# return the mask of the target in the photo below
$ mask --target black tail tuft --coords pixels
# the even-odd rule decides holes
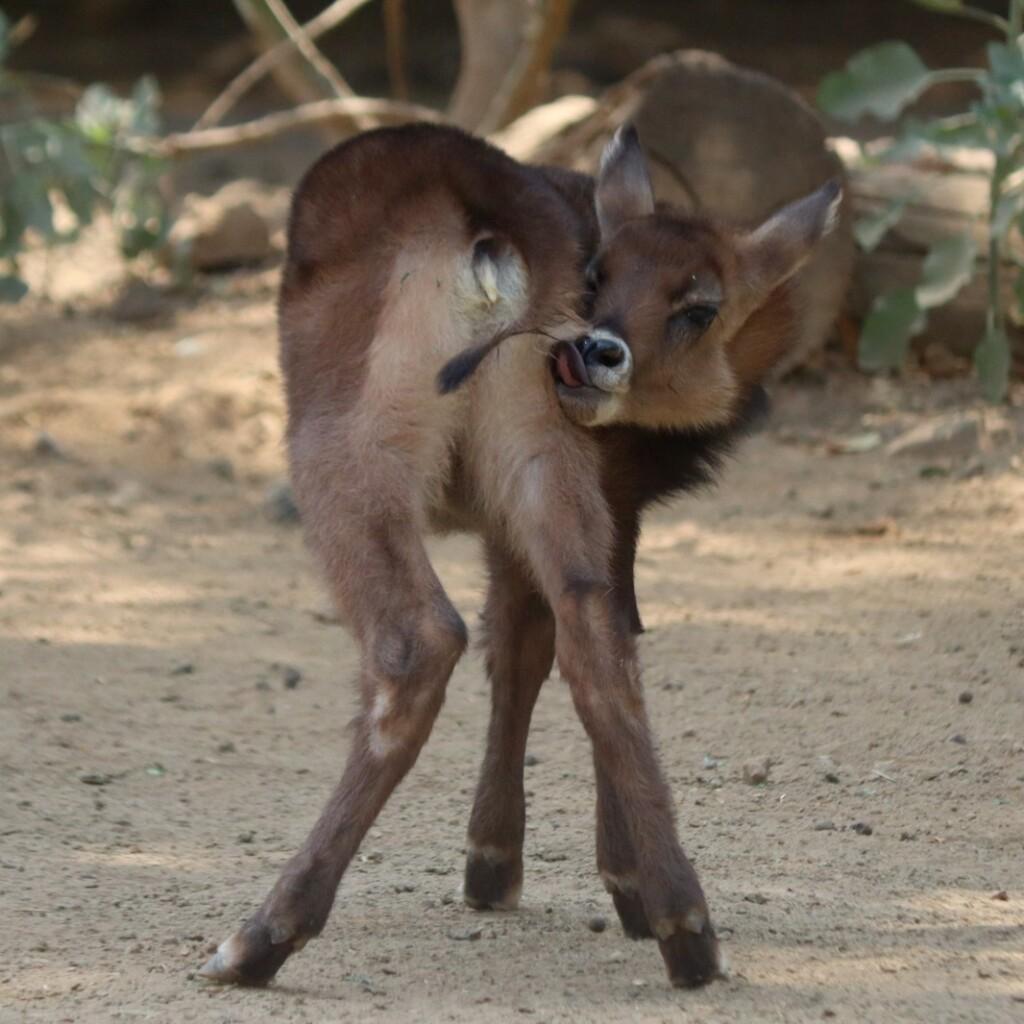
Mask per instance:
[[[486,356],[494,346],[494,342],[490,342],[465,349],[446,363],[438,373],[437,382],[438,392],[443,395],[448,394],[458,389],[476,370]]]

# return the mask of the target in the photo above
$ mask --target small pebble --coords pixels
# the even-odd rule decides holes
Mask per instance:
[[[287,481],[281,481],[271,486],[266,493],[264,499],[264,512],[273,523],[288,524],[298,523],[300,519],[300,514],[294,499],[292,488]]]
[[[1000,901],[1008,901],[1009,897],[1006,890],[1001,890],[992,894],[992,899]]]
[[[292,690],[297,688],[303,677],[302,672],[296,668],[291,666],[284,666],[282,675],[284,688]]]
[[[194,673],[195,667],[193,663],[189,662],[183,662],[174,666],[171,670],[169,674],[173,676],[189,675]]]
[[[973,701],[974,697],[973,693],[970,691],[964,691],[959,694],[958,700],[960,704],[969,704]]]
[[[535,755],[531,753],[527,753],[524,758],[524,765],[527,767],[533,767],[540,763],[539,758]]]
[[[605,931],[607,927],[607,919],[601,915],[593,915],[588,919],[587,926],[592,932],[601,933]]]
[[[830,783],[837,784],[840,782],[840,778],[837,773],[830,771],[824,773],[824,780]]]
[[[252,831],[248,831],[238,835],[237,840],[238,844],[250,844],[254,841],[255,833]]]
[[[463,930],[451,930],[447,933],[447,937],[454,941],[477,941],[483,936],[483,928],[478,926]]]
[[[968,741],[965,735],[960,733],[958,733],[951,736],[950,741],[954,743],[962,745],[966,745]]]
[[[229,458],[219,457],[211,460],[207,465],[210,472],[215,476],[226,481],[234,481],[236,476],[234,465]]]
[[[744,763],[742,771],[744,781],[750,785],[762,785],[766,783],[768,779],[770,768],[770,762],[766,759],[758,759]]]
[[[869,824],[865,822],[855,822],[850,828],[859,835],[869,836],[873,834],[873,827]]]
[[[76,723],[82,721],[82,716],[77,713],[64,713],[60,715],[60,721],[68,723]]]
[[[67,454],[63,448],[49,432],[45,431],[40,431],[37,435],[33,446],[33,450],[36,455],[42,457],[61,459],[67,459]]]
[[[744,901],[762,906],[768,902],[768,897],[760,893],[751,893],[743,896]]]
[[[815,823],[813,827],[815,831],[830,831],[835,830],[834,822],[830,820],[822,820]]]
[[[900,841],[914,841],[916,838],[916,833],[908,831],[902,831],[900,835]]]
[[[236,752],[236,745],[231,741],[224,741],[218,745],[217,752],[223,754]]]
[[[110,775],[103,773],[87,773],[79,776],[80,782],[90,785],[99,786],[104,786],[109,784],[113,780]]]

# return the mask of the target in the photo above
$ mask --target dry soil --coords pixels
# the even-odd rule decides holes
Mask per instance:
[[[779,388],[771,426],[749,442],[717,491],[652,515],[639,562],[646,686],[685,844],[701,871],[733,974],[699,993],[669,989],[655,947],[624,939],[594,870],[592,777],[586,740],[557,677],[542,693],[532,736],[524,904],[517,914],[477,915],[458,901],[465,826],[489,705],[480,659],[474,652],[456,670],[443,714],[419,763],[378,820],[344,882],[330,926],[263,992],[207,987],[193,976],[208,949],[254,908],[318,812],[345,756],[355,652],[347,635],[331,621],[298,529],[267,518],[263,496],[283,472],[271,273],[221,279],[201,302],[176,305],[146,329],[87,310],[35,303],[3,314],[0,383],[0,1020],[13,1022],[498,1021],[1024,1021],[1024,473],[1020,408],[992,417],[977,451],[950,456],[893,459],[877,444],[935,413],[974,408],[970,384],[873,383],[841,373]],[[483,580],[475,541],[457,536],[434,544],[437,568],[467,620],[474,623]],[[744,764],[768,759],[767,783],[744,782]],[[610,920],[600,934],[587,926],[594,914]]]

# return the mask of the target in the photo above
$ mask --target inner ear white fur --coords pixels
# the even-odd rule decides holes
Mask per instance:
[[[603,152],[595,191],[595,205],[602,238],[607,239],[624,221],[653,214],[655,207],[654,195],[645,159],[636,129],[628,122],[617,130]]]

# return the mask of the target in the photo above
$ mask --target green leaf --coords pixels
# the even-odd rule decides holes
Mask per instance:
[[[911,337],[925,325],[925,315],[917,302],[914,288],[900,288],[877,297],[862,329],[859,345],[858,361],[861,368],[870,371],[899,367],[904,360]]]
[[[53,209],[44,180],[33,172],[16,175],[9,191],[9,201],[16,209],[26,227],[34,229],[47,239],[53,239],[56,234],[53,223]]]
[[[826,112],[839,119],[854,120],[869,113],[885,120],[892,120],[910,103],[914,101],[929,83],[930,72],[912,48],[903,42],[889,41],[869,48],[852,57],[844,70],[831,73],[823,80],[818,92],[818,105]]]
[[[949,238],[941,239],[932,245],[924,262],[921,283],[916,290],[916,302],[921,309],[930,309],[950,301],[972,277],[977,252],[974,238],[968,231]]]
[[[140,79],[133,90],[131,102],[132,107],[131,130],[134,134],[151,135],[156,134],[160,129],[159,108],[161,101],[161,95],[157,81],[154,76],[148,75]]]
[[[1024,208],[1024,192],[1014,192],[1000,197],[994,209],[991,224],[991,232],[998,238],[1003,238],[1014,221]]]
[[[1011,357],[1009,341],[1004,331],[994,326],[989,328],[974,354],[974,362],[978,373],[983,395],[989,402],[998,403],[1005,397],[1008,386]]]
[[[989,63],[994,79],[1001,84],[1012,86],[1024,77],[1024,55],[1018,45],[1006,43],[990,43],[986,48]]]
[[[18,252],[26,226],[24,218],[20,210],[9,195],[0,197],[0,258],[11,258]]]
[[[909,121],[904,125],[903,134],[939,148],[968,146],[983,147],[987,145],[989,140],[989,131],[986,123],[979,115],[977,109],[972,109],[970,112],[932,120],[925,122]]]
[[[96,192],[87,180],[71,178],[65,181],[61,189],[70,208],[74,213],[79,225],[85,225],[91,223],[96,201]]]
[[[11,275],[0,275],[0,303],[15,303],[21,300],[28,291],[28,287],[26,283],[18,277]]]
[[[910,197],[904,197],[896,200],[872,214],[862,218],[855,223],[853,229],[855,238],[861,250],[865,252],[870,252],[874,250],[888,231],[901,219]]]

